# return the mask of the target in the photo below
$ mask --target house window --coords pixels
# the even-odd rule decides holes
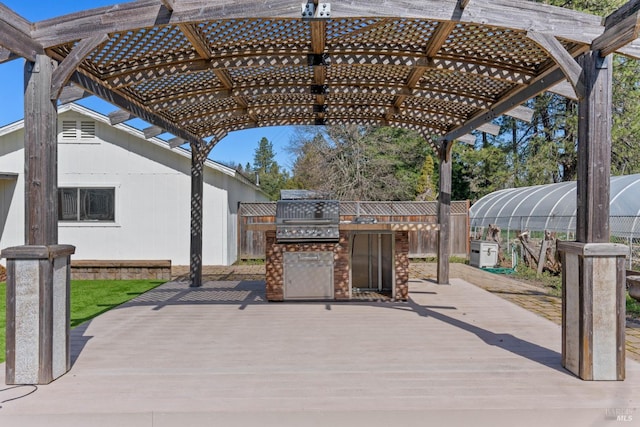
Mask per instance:
[[[113,222],[115,219],[115,188],[58,188],[58,217],[59,221],[104,221]]]
[[[96,135],[96,126],[94,121],[86,121],[64,120],[62,122],[61,141],[93,140]]]

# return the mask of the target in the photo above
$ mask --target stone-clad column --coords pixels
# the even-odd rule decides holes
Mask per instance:
[[[69,245],[52,245],[48,246],[23,246],[8,248],[2,251],[1,256],[7,259],[7,325],[6,348],[6,384],[46,384],[66,373],[70,368],[70,342],[69,338],[70,306],[69,294],[70,278],[70,256],[76,249]]]

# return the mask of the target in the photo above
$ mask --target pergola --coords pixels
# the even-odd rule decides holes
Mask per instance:
[[[582,258],[601,249],[609,256],[619,257],[620,248],[610,248],[608,222],[611,102],[611,53],[616,52],[640,59],[640,43],[636,43],[640,0],[633,0],[605,19],[525,0],[387,0],[379,2],[343,1],[324,3],[314,0],[303,3],[289,0],[140,0],[31,23],[0,3],[0,63],[25,57],[26,246],[16,252],[4,251],[6,258],[25,257],[31,247],[57,246],[56,170],[57,104],[93,94],[120,108],[109,115],[113,124],[137,117],[151,124],[144,132],[148,138],[168,132],[175,137],[168,142],[173,148],[188,143],[192,150],[191,253],[191,285],[201,285],[203,163],[216,143],[230,132],[260,126],[295,125],[367,124],[405,128],[419,132],[440,156],[438,283],[448,284],[451,151],[454,141],[473,141],[472,130],[496,133],[499,129],[490,121],[505,114],[527,121],[533,112],[521,104],[543,91],[552,91],[580,100],[579,150],[578,247],[565,248],[566,253],[579,255],[580,286],[593,282],[594,267]],[[595,350],[580,345],[574,358],[571,348],[577,345],[567,337],[568,354],[564,364],[584,378],[599,379],[588,367]],[[624,357],[617,352],[613,379],[624,378]],[[613,291],[619,308],[619,286]],[[579,307],[577,317],[589,320]]]

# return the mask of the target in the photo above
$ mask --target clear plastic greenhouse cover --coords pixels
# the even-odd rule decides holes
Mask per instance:
[[[492,223],[504,229],[540,231],[574,232],[576,219],[576,181],[553,184],[500,190],[483,197],[470,207],[470,227],[485,227]],[[622,176],[611,177],[610,198],[610,228],[612,236],[625,237],[640,237],[640,174]]]

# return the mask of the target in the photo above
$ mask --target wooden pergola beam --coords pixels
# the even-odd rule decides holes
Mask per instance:
[[[200,21],[251,17],[287,18],[300,19],[300,4],[286,0],[265,0],[258,2],[251,0],[228,0],[213,2],[206,0],[192,0],[174,8],[176,2],[163,3],[157,0],[138,0],[138,1],[93,9],[43,21],[37,23],[33,32],[35,39],[46,48],[86,38],[97,33],[113,33],[135,28],[144,28],[167,24],[176,24]],[[473,0],[462,9],[459,0],[417,0],[403,1],[397,0],[383,2],[346,2],[332,9],[332,18],[364,16],[381,16],[430,19],[440,21],[451,21],[453,16],[471,23],[485,24],[524,30],[534,29],[541,32],[553,33],[562,38],[589,43],[602,33],[601,18],[570,10],[522,0]]]
[[[136,68],[114,71],[107,74],[104,80],[114,89],[133,85],[153,79],[193,72],[205,71],[214,69],[278,66],[294,66],[307,64],[308,58],[307,54],[266,54],[264,55],[236,56],[219,58],[190,60],[176,64],[173,60],[151,64],[142,70]],[[341,53],[333,53],[330,59],[332,67],[359,65],[374,65],[383,66],[392,65],[414,67],[422,73],[408,80],[408,86],[413,87],[427,69],[435,69],[453,72],[463,72],[519,84],[525,84],[533,78],[531,72],[506,69],[498,69],[485,65],[448,60],[435,58],[431,60],[421,57],[416,57],[408,55],[396,55],[371,53],[363,54]]]
[[[111,125],[115,125],[126,121],[135,118],[135,116],[131,113],[127,111],[123,110],[116,110],[116,111],[109,113],[108,116]]]
[[[70,79],[74,83],[97,96],[113,104],[139,118],[153,125],[159,126],[175,136],[185,139],[185,141],[201,143],[201,138],[188,132],[169,122],[163,118],[150,112],[120,95],[99,84],[81,73],[75,72]]]
[[[465,123],[446,134],[442,139],[450,141],[458,139],[461,136],[469,133],[484,124],[503,114],[533,97],[544,91],[549,87],[565,79],[563,71],[558,67],[543,75],[537,78],[534,82],[520,90],[510,94],[499,101],[495,103],[493,107],[472,118]]]
[[[151,126],[143,129],[143,132],[146,139],[149,139],[165,133],[164,129],[158,126],[153,125]]]
[[[568,81],[564,80],[550,87],[546,91],[559,95],[572,100],[577,101],[579,96],[577,96],[573,87]]]
[[[20,58],[20,56],[3,47],[0,47],[0,64],[11,61],[15,59]]]
[[[58,95],[56,95],[57,100],[63,105],[91,96],[91,94],[82,88],[75,85],[70,84],[63,87]],[[52,92],[50,96],[55,96]]]
[[[498,136],[500,132],[500,126],[489,122],[481,125],[477,128],[477,130],[494,136]]]
[[[460,137],[456,140],[462,142],[468,145],[475,145],[476,139],[477,139],[476,136],[469,134],[468,134]]]
[[[167,10],[172,11],[174,10],[174,6],[175,0],[160,0],[161,2]]]
[[[606,56],[627,45],[637,39],[640,32],[640,0],[632,0],[610,15],[604,20],[605,29],[604,33],[594,40],[591,46],[591,50],[599,51],[601,56]]]
[[[34,63],[38,54],[44,54],[44,47],[39,43],[33,40],[31,33],[31,23],[0,2],[0,45],[7,50]]]
[[[504,114],[522,121],[530,123],[532,119],[534,114],[534,110],[528,107],[520,105],[510,110],[505,112]]]
[[[534,41],[548,53],[563,71],[568,80],[573,87],[575,92],[579,98],[584,97],[584,89],[580,80],[582,69],[575,59],[553,35],[541,33],[534,31],[529,31],[526,36]]]
[[[174,138],[169,139],[168,143],[169,143],[170,148],[176,148],[186,143],[187,142],[183,139],[178,137],[174,137]]]
[[[209,46],[199,33],[193,24],[179,24],[180,29],[192,45],[200,57],[207,60],[211,58],[211,52]]]
[[[100,34],[78,42],[69,55],[67,55],[53,72],[51,94],[52,100],[56,100],[59,96],[71,76],[76,70],[82,61],[93,51],[99,46],[108,40],[107,34]]]

